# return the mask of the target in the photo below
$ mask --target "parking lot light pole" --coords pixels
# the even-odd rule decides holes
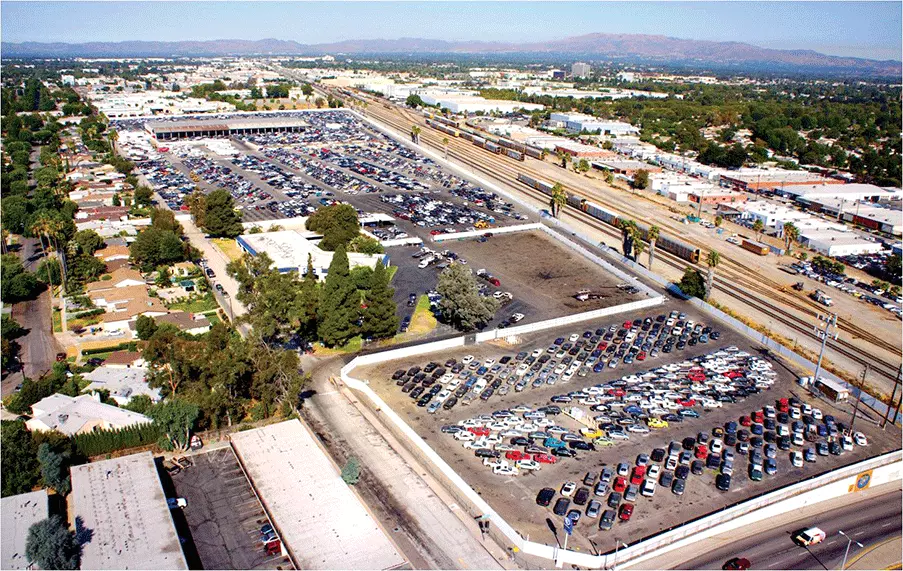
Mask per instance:
[[[827,343],[828,339],[831,335],[831,328],[836,327],[837,315],[832,314],[828,316],[819,315],[818,318],[823,325],[822,327],[816,326],[815,331],[817,336],[821,338],[822,342],[817,363],[812,382],[814,388],[817,382],[821,371],[821,367],[823,356]],[[839,337],[836,331],[833,336],[835,340]]]
[[[845,571],[848,556],[851,546],[854,542],[859,548],[865,547],[859,542],[854,540],[850,537],[845,534],[842,530],[838,530],[838,533],[847,539],[848,543],[843,560],[841,568],[841,571]]]

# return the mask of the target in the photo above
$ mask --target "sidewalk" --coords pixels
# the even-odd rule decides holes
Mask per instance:
[[[901,561],[901,552],[903,552],[903,538],[897,536],[867,548],[855,556],[851,558],[847,565],[846,569],[855,570],[888,569],[892,568],[899,569]]]

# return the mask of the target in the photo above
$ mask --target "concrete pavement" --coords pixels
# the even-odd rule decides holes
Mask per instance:
[[[320,363],[306,369],[313,372],[313,388],[316,392],[304,406],[314,419],[330,429],[328,437],[347,449],[347,454],[360,458],[363,469],[373,474],[382,486],[386,497],[381,500],[394,514],[407,539],[398,543],[415,568],[428,567],[444,569],[502,569],[501,565],[487,550],[487,546],[498,550],[498,555],[503,557],[501,550],[487,538],[485,544],[480,541],[478,526],[467,514],[462,514],[453,501],[442,493],[437,482],[431,487],[427,481],[429,477],[391,436],[379,432],[365,415],[370,413],[354,406],[355,395],[333,384],[329,378],[342,365],[338,359]],[[413,556],[408,553],[411,549],[418,551]],[[414,563],[421,558],[421,566]]]

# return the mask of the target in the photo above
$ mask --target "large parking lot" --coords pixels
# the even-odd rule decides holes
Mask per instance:
[[[655,310],[641,311],[582,326],[524,336],[518,345],[489,344],[358,368],[350,374],[364,379],[519,532],[535,541],[555,543],[550,524],[563,541],[563,515],[580,513],[569,547],[592,552],[614,550],[617,540],[630,543],[762,493],[899,447],[900,432],[896,429],[878,430],[868,411],[860,410],[854,430],[862,432],[868,444],[840,437],[850,420],[852,405],[835,405],[813,396],[794,382],[796,375],[735,332],[705,321],[686,304],[672,303]]]
[[[182,510],[187,521],[198,556],[204,569],[279,569],[292,568],[288,558],[280,555],[268,555],[261,539],[261,528],[269,524],[269,520],[246,478],[231,448],[223,448],[214,451],[190,456],[188,466],[171,476],[176,495],[185,498],[187,504]]]

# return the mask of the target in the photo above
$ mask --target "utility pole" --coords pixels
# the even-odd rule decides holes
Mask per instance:
[[[825,349],[827,344],[828,338],[831,337],[831,329],[836,328],[837,314],[832,314],[825,316],[818,314],[818,320],[822,325],[815,327],[815,333],[822,341],[817,363],[812,383],[813,387],[817,383],[821,370],[821,366]],[[835,331],[833,335],[833,339],[837,339],[839,334]]]
[[[865,384],[865,380],[870,368],[870,364],[866,364],[863,370],[861,382],[858,388],[857,399],[851,419],[849,430],[849,434],[852,435],[853,433],[853,427],[858,413],[858,409],[861,401],[861,396],[864,389]]]
[[[903,364],[898,370],[897,378],[896,377],[891,397],[887,405],[887,410],[881,424],[881,428],[884,429],[889,419],[894,423],[898,414],[900,406],[899,403],[893,413],[890,411],[893,409],[898,387],[901,386],[901,380],[903,380]]]

